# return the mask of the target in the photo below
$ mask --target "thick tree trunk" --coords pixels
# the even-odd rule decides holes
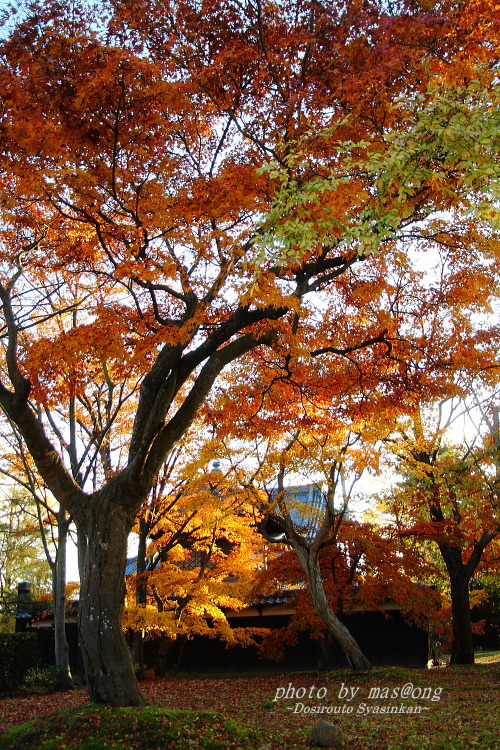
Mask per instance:
[[[338,642],[345,654],[350,666],[354,670],[371,670],[371,664],[360,648],[356,641],[345,626],[335,615],[327,599],[322,582],[318,556],[316,552],[308,548],[297,546],[296,551],[307,576],[309,588],[315,609],[330,635]]]
[[[122,618],[124,595],[124,582],[127,540],[133,519],[120,512],[119,504],[111,494],[112,490],[108,487],[106,496],[99,497],[99,502],[94,504],[95,512],[89,512],[85,522],[81,519],[77,522],[79,537],[83,536],[81,580],[81,594],[79,616],[79,628],[80,644],[85,666],[87,683],[91,702],[117,706],[145,705],[145,700],[140,690],[134,673],[131,655],[122,630]]]
[[[469,579],[463,576],[450,577],[450,583],[452,606],[452,644],[450,660],[450,664],[474,664],[474,653],[469,592]]]
[[[66,517],[66,511],[61,507],[58,516],[58,546],[52,581],[54,613],[55,648],[55,664],[59,671],[57,688],[64,690],[74,689],[69,660],[69,648],[66,636],[66,571],[67,541],[69,526],[69,521]]]
[[[461,550],[441,545],[440,549],[447,568],[450,582],[450,590],[452,605],[452,642],[450,664],[474,664],[474,654],[470,605],[469,586],[470,577],[462,560]]]

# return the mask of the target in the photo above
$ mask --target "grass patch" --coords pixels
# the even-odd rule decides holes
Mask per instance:
[[[14,727],[0,734],[0,747],[4,750],[61,750],[68,748],[77,748],[81,750],[106,750],[113,747],[122,750],[189,750],[251,750],[255,745],[255,731],[242,726],[234,721],[227,720],[218,713],[174,710],[157,707],[135,708],[113,708],[91,705],[86,707],[66,710]]]
[[[487,664],[500,663],[500,650],[486,650],[484,651],[479,651],[475,652],[475,659],[476,663],[483,664]]]

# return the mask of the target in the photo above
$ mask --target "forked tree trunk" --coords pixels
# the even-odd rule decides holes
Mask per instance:
[[[134,672],[131,655],[122,630],[122,617],[124,598],[124,583],[127,541],[133,519],[120,512],[108,486],[107,497],[103,494],[98,503],[94,503],[95,513],[89,512],[84,522],[80,518],[77,522],[79,539],[82,535],[81,571],[81,593],[79,615],[79,635],[90,699],[96,703],[118,706],[146,705]]]
[[[338,642],[346,657],[350,666],[354,670],[371,670],[371,664],[360,648],[356,641],[345,626],[335,615],[329,603],[324,590],[317,551],[298,545],[294,547],[307,576],[308,583],[315,610],[331,636]]]

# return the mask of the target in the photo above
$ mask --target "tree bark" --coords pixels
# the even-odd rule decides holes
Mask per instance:
[[[147,530],[142,528],[141,523],[137,556],[136,571],[136,607],[145,607],[147,602],[146,556],[147,538]],[[133,662],[137,669],[137,678],[140,680],[145,678],[144,651],[144,629],[139,629],[134,631],[133,636]]]
[[[80,644],[85,666],[89,695],[92,702],[115,706],[145,705],[146,701],[141,692],[134,672],[131,654],[122,631],[122,620],[127,539],[133,520],[129,515],[120,510],[120,503],[114,495],[113,488],[109,486],[95,498],[85,519],[77,518],[78,535],[83,537],[83,547],[81,577],[81,594],[79,614],[79,628]]]
[[[52,572],[52,581],[54,616],[55,646],[55,664],[59,671],[57,683],[58,688],[64,690],[74,689],[69,660],[69,648],[66,636],[66,573],[67,540],[70,522],[66,515],[66,511],[60,505],[58,516],[58,544],[55,562]]]
[[[166,673],[166,665],[167,659],[176,641],[177,640],[165,634],[161,634],[159,646],[153,664],[154,673],[156,677],[164,677]]]
[[[322,582],[317,550],[294,545],[295,549],[306,574],[311,595],[315,609],[328,632],[340,644],[352,670],[371,670],[371,665],[356,641],[342,622],[335,615],[327,599]]]
[[[450,660],[450,664],[474,664],[474,654],[469,589],[470,576],[466,567],[463,563],[461,550],[440,545],[441,553],[447,568],[450,582],[450,590],[452,605],[452,642]]]
[[[450,664],[474,664],[474,653],[469,593],[469,581],[462,576],[450,577],[452,608],[452,644],[450,660]]]

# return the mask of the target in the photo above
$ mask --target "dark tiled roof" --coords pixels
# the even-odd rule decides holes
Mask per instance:
[[[255,606],[274,606],[295,603],[296,598],[296,594],[300,589],[294,589],[292,590],[285,590],[282,592],[274,594],[270,596],[259,596],[252,604]]]

